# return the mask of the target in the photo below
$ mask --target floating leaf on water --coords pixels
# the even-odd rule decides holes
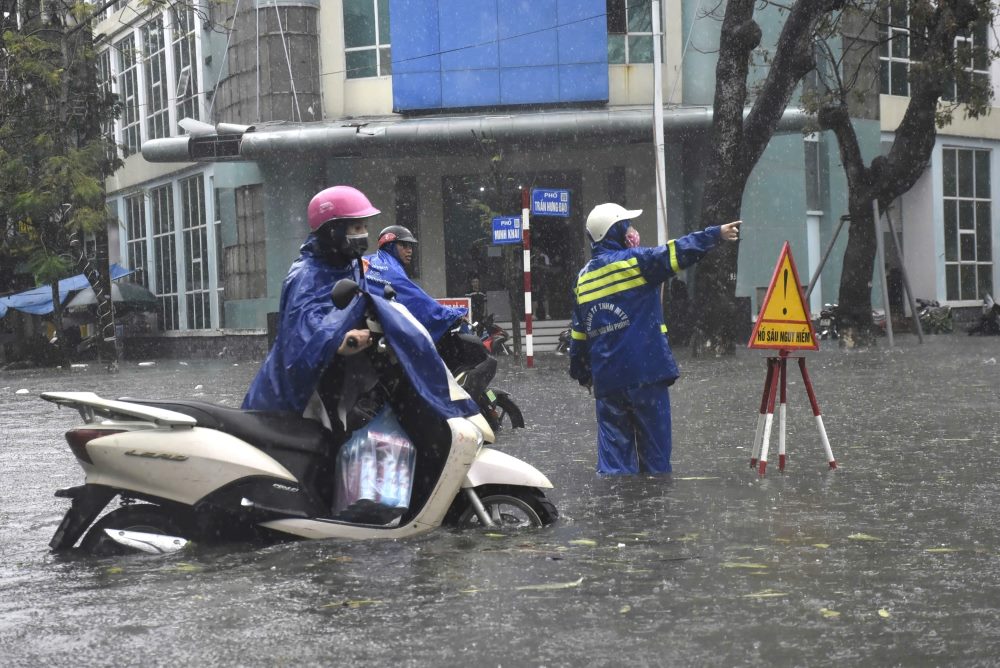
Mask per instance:
[[[828,549],[831,545],[827,543],[815,543],[811,546],[821,549]]]
[[[884,608],[880,608],[882,609],[879,609],[877,614],[882,618],[889,618],[890,614],[888,610]]]
[[[597,542],[591,539],[574,539],[569,541],[569,545],[577,545],[582,546],[593,547],[597,546]]]
[[[787,593],[768,589],[759,592],[743,595],[743,598],[767,598],[780,597],[787,596]]]
[[[122,573],[124,569],[122,567],[118,566],[112,566],[114,567],[109,567],[106,571],[107,574],[118,574]]]
[[[775,538],[775,542],[784,543],[791,543],[793,539],[785,538]]]
[[[721,564],[723,568],[755,569],[765,569],[769,567],[765,564],[745,562],[725,562]]]
[[[516,587],[516,590],[521,591],[541,591],[558,590],[572,588],[580,586],[584,579],[582,576],[576,580],[571,582],[555,583],[547,583],[531,585],[527,585]]]
[[[883,539],[863,533],[856,533],[848,536],[848,539],[860,541],[866,541],[881,542]]]
[[[481,592],[482,590],[474,587],[473,588],[462,590],[460,590],[460,593],[467,594],[476,594]]]
[[[950,553],[959,552],[960,550],[956,548],[948,547],[939,547],[935,548],[929,548],[925,549],[925,552],[932,553]]]
[[[841,613],[824,607],[819,610],[820,614],[825,618],[830,619],[840,617]]]
[[[180,562],[175,565],[174,570],[185,572],[195,572],[203,570],[203,568],[199,566],[185,562]]]
[[[506,537],[504,534],[500,533],[490,532],[488,532],[483,534],[484,536],[492,538],[502,538]]]
[[[675,480],[686,481],[695,481],[716,480],[721,479],[717,476],[689,476],[685,477],[675,478]]]
[[[625,604],[627,605],[623,605],[619,611],[619,614],[624,614],[629,613],[631,609],[630,605]]]

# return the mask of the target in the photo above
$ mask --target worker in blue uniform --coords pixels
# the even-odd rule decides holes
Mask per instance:
[[[741,220],[695,232],[658,247],[640,247],[638,234],[629,222],[643,211],[627,210],[614,202],[596,205],[585,223],[592,245],[592,258],[578,274],[571,328],[570,376],[594,391],[598,428],[598,473],[605,474],[669,473],[671,469],[671,421],[669,388],[680,374],[667,339],[660,298],[662,284],[686,267],[693,265],[721,241],[738,240]]]
[[[300,249],[300,256],[291,266],[281,291],[278,328],[274,344],[250,387],[242,405],[246,409],[293,412],[311,417],[336,430],[330,417],[336,409],[323,403],[324,374],[331,382],[344,376],[343,365],[336,363],[371,346],[370,332],[366,329],[355,329],[356,320],[335,308],[330,293],[337,280],[349,278],[364,286],[360,260],[367,247],[367,220],[380,213],[358,189],[342,185],[320,191],[311,199],[307,212],[311,232]]]
[[[433,341],[438,342],[453,327],[460,323],[467,314],[467,309],[448,307],[440,304],[408,277],[406,269],[412,262],[414,246],[419,242],[408,228],[398,225],[392,225],[379,232],[377,253],[364,257],[365,278],[370,290],[377,290],[378,286],[391,285],[396,293],[396,301],[404,305],[410,312],[428,331]]]

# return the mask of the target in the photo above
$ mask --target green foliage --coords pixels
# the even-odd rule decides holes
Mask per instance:
[[[22,6],[20,27],[13,16],[0,16],[0,262],[27,265],[39,283],[55,280],[72,272],[68,241],[73,231],[98,232],[106,222],[104,180],[120,164],[113,144],[101,133],[101,125],[114,119],[119,110],[115,99],[97,86],[96,53],[88,25],[94,7],[85,2],[65,3],[62,17],[37,15],[38,5]]]

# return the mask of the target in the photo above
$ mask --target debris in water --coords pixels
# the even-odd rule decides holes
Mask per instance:
[[[883,539],[863,533],[856,533],[848,536],[848,539],[860,541],[864,541],[881,542]]]
[[[582,546],[593,547],[597,546],[597,542],[591,539],[574,539],[569,541],[569,545],[577,545]]]
[[[560,583],[547,583],[532,585],[526,585],[514,588],[519,591],[543,591],[567,589],[577,587],[581,585],[584,579],[582,576],[575,581]]]

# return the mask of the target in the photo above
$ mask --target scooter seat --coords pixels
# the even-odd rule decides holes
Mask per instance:
[[[289,412],[269,411],[249,411],[193,400],[144,400],[122,397],[121,401],[157,407],[178,412],[194,418],[199,426],[225,432],[265,451],[274,448],[302,452],[315,455],[326,456],[332,451],[334,444],[333,434],[318,422]]]

